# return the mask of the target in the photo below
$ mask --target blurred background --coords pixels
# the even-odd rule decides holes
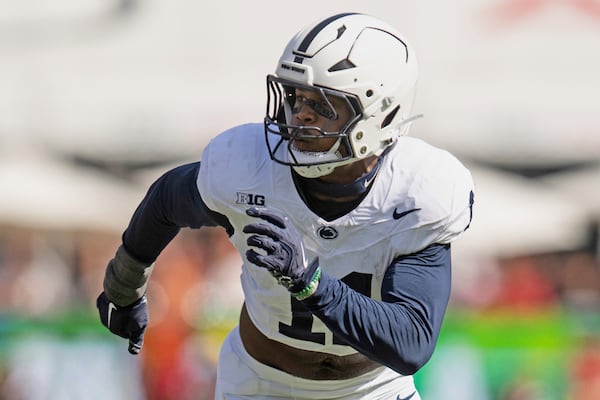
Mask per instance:
[[[449,400],[583,400],[600,398],[600,238],[600,0],[575,0],[337,1],[308,0],[291,4],[270,0],[259,2],[160,0],[0,0],[0,400],[129,399],[211,399],[218,348],[226,332],[235,325],[242,300],[238,279],[240,259],[221,229],[184,230],[159,257],[149,288],[152,321],[141,357],[128,356],[125,343],[109,334],[98,322],[94,305],[107,261],[113,256],[128,220],[150,183],[171,167],[198,159],[208,139],[230,126],[263,119],[266,98],[265,75],[272,72],[284,45],[297,30],[318,18],[342,11],[366,12],[383,18],[404,32],[416,49],[420,64],[420,81],[415,110],[426,116],[414,124],[411,134],[454,152],[472,171],[478,188],[472,227],[454,246],[454,279],[451,303],[435,355],[415,377],[424,399]]]

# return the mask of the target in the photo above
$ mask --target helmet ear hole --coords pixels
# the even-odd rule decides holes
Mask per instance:
[[[382,120],[381,129],[382,129],[386,127],[391,124],[391,123],[395,117],[400,108],[400,105],[397,105],[391,112],[387,114],[383,121]]]

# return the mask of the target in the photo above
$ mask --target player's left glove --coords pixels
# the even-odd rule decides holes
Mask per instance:
[[[263,250],[265,254],[261,254],[252,249],[247,251],[246,256],[249,261],[256,265],[267,269],[277,279],[278,283],[285,287],[296,299],[303,300],[314,294],[320,281],[321,273],[317,257],[309,265],[306,259],[301,235],[287,219],[271,211],[264,209],[251,208],[246,211],[248,216],[260,218],[262,221],[257,222],[247,225],[242,229],[244,233],[253,234],[247,238],[247,245]]]

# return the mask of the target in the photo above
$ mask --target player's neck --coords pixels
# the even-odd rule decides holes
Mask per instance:
[[[323,201],[329,202],[350,203],[362,198],[368,191],[378,170],[378,161],[380,161],[377,157],[373,157],[344,166],[339,167],[335,169],[334,173],[318,179],[307,180],[305,187],[313,198]]]

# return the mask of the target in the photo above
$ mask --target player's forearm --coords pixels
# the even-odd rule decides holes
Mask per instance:
[[[345,342],[370,358],[405,375],[413,375],[430,358],[435,344],[435,339],[428,323],[409,308],[394,304],[388,304],[371,299],[352,290],[347,285],[324,274],[318,289],[311,301],[317,301],[308,307],[336,336],[342,338]]]
[[[357,350],[378,362],[406,375],[414,374],[428,361],[433,353],[449,297],[450,281],[449,248],[446,254],[444,249],[435,249],[413,259],[418,261],[429,256],[429,261],[441,264],[432,266],[410,265],[410,261],[390,267],[390,271],[386,276],[388,289],[384,288],[382,295],[383,301],[374,300],[355,291],[342,282],[324,273],[315,295],[302,302],[339,337]]]

